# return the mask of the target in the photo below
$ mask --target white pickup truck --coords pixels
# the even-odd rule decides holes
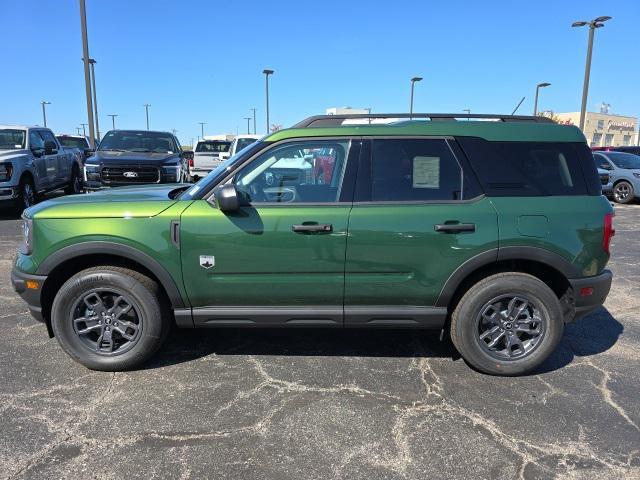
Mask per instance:
[[[203,140],[198,140],[194,149],[194,157],[192,162],[190,162],[189,173],[192,179],[196,181],[200,178],[205,176],[227,158],[229,158],[229,152],[233,138],[231,135],[217,135],[213,136],[205,136]]]
[[[39,195],[50,191],[64,188],[67,194],[81,193],[82,189],[82,154],[79,149],[62,147],[50,129],[36,126],[24,126],[0,125],[0,205],[12,206],[21,211],[35,203]]]

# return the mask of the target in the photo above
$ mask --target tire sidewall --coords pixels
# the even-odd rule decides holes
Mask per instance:
[[[519,375],[532,371],[548,358],[556,348],[563,334],[564,324],[561,307],[557,298],[551,289],[537,278],[523,274],[521,275],[498,275],[478,284],[469,291],[461,301],[455,313],[457,317],[456,326],[456,335],[463,358],[474,367],[484,372],[499,375]],[[476,328],[476,318],[485,304],[498,296],[508,293],[512,293],[529,297],[547,320],[543,339],[536,349],[524,358],[516,360],[499,360],[489,355],[481,346],[477,337]]]
[[[51,320],[53,330],[58,341],[62,347],[71,357],[89,368],[99,370],[118,370],[130,368],[137,365],[150,357],[157,349],[163,338],[163,322],[161,308],[157,298],[141,283],[134,278],[116,271],[105,270],[103,271],[81,272],[73,277],[64,284],[56,296],[52,305]],[[110,287],[125,292],[131,297],[140,316],[142,325],[140,337],[134,346],[123,353],[110,356],[104,356],[91,351],[78,337],[74,330],[70,315],[71,310],[79,299],[85,294],[96,288],[108,288]]]
[[[620,204],[627,204],[631,202],[634,198],[635,196],[635,191],[633,186],[632,183],[625,180],[624,180],[616,184],[613,188],[613,197],[616,202]],[[615,193],[616,189],[618,185],[622,184],[623,183],[627,185],[628,185],[629,189],[630,189],[629,194],[626,198],[622,200],[618,200]]]

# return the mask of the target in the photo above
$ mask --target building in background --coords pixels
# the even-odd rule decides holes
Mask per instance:
[[[637,130],[638,120],[636,117],[625,116],[608,113],[609,109],[608,105],[604,104],[607,108],[601,108],[601,112],[586,112],[584,135],[591,147],[618,146],[638,145],[638,134]],[[570,112],[566,113],[554,113],[555,118],[561,123],[572,125],[579,125],[580,116],[580,112]]]

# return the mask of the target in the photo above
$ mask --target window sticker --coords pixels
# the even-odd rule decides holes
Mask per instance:
[[[413,188],[419,188],[438,189],[440,186],[440,157],[417,156],[413,158]]]

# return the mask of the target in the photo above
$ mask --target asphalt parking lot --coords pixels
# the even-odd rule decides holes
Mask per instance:
[[[232,330],[178,331],[144,370],[117,374],[93,372],[73,362],[46,333],[45,327],[32,319],[10,285],[9,272],[19,241],[17,220],[2,216],[0,225],[0,478],[195,478],[290,479],[489,478],[640,478],[640,234],[640,205],[616,207],[616,234],[613,245],[614,286],[603,309],[566,329],[561,347],[537,374],[520,378],[489,377],[472,371],[436,333],[373,331],[262,331]]]

